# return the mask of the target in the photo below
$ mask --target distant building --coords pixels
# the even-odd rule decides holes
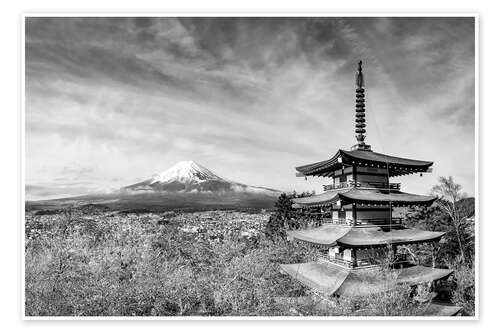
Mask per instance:
[[[357,144],[349,150],[339,150],[331,159],[297,167],[298,176],[303,177],[317,176],[331,178],[331,183],[324,186],[324,193],[307,197],[293,199],[293,208],[305,215],[317,215],[323,222],[321,226],[308,229],[287,232],[289,240],[309,243],[320,248],[322,252],[321,258],[313,262],[280,265],[282,271],[312,289],[326,296],[335,295],[361,296],[382,291],[386,285],[374,273],[383,264],[388,262],[397,277],[396,282],[413,284],[428,283],[445,278],[452,274],[452,270],[432,268],[413,264],[397,248],[403,245],[439,241],[445,233],[421,230],[405,227],[401,218],[392,217],[395,207],[431,205],[436,198],[432,197],[402,192],[400,183],[391,183],[389,178],[408,174],[431,172],[432,162],[386,155],[372,151],[371,146],[365,143],[365,100],[364,79],[360,60],[356,80],[356,100],[355,129]]]

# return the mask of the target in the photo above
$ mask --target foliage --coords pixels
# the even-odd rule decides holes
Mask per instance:
[[[472,229],[472,238],[474,229],[470,222],[467,209],[469,208],[459,204],[461,202],[466,198],[466,194],[461,191],[462,187],[461,185],[454,182],[452,177],[439,177],[439,183],[432,188],[432,193],[439,196],[439,200],[435,201],[441,209],[449,218],[451,222],[460,253],[460,260],[465,261],[470,259],[470,255],[467,257],[467,238],[471,237],[470,232]]]
[[[56,215],[41,215],[27,214],[26,227],[26,315],[31,316],[171,316],[186,315],[219,316],[246,315],[250,316],[263,315],[285,316],[306,313],[310,315],[380,315],[379,299],[375,298],[365,301],[347,298],[333,301],[337,306],[322,307],[302,305],[294,312],[277,300],[282,299],[313,299],[310,291],[279,271],[279,264],[311,261],[317,256],[316,250],[303,245],[277,239],[269,240],[263,236],[267,215],[230,212],[211,212],[187,214],[119,214],[112,212],[83,213],[75,209]],[[398,292],[387,297],[403,301],[405,293]],[[245,236],[254,229],[258,229],[251,237]],[[360,308],[369,309],[361,313]]]
[[[378,280],[388,284],[380,292],[370,296],[329,298],[318,295],[280,272],[279,264],[313,261],[318,255],[317,250],[301,244],[286,242],[286,229],[301,228],[310,224],[311,220],[292,209],[292,199],[310,193],[281,195],[272,213],[253,214],[233,211],[219,211],[188,213],[115,212],[101,207],[89,206],[42,213],[26,212],[25,235],[25,307],[27,316],[231,316],[240,315],[257,316],[322,315],[335,316],[403,316],[419,314],[431,292],[422,286],[416,288],[404,285],[396,285],[390,271],[383,271],[387,276]],[[437,244],[410,245],[399,249],[410,253],[416,262],[426,265],[452,268],[455,272],[452,278],[442,284],[438,294],[464,308],[464,315],[474,315],[474,228],[470,218],[474,216],[473,199],[461,199],[455,202],[454,210],[461,224],[458,233],[452,216],[443,207],[450,203],[436,204],[427,208],[412,208],[407,215],[408,224],[422,229],[446,232],[445,242]],[[460,241],[463,252],[458,250]]]
[[[458,262],[450,263],[450,267],[454,270],[453,278],[452,295],[452,302],[457,305],[463,308],[464,315],[469,315],[473,316],[475,313],[475,269],[474,265],[464,265]]]
[[[450,268],[454,271],[450,285],[443,283],[441,290],[452,302],[462,307],[465,315],[473,315],[475,306],[475,232],[474,228],[475,218],[475,198],[466,198],[465,194],[461,192],[461,186],[455,183],[451,177],[446,178],[440,177],[438,185],[433,187],[433,193],[440,195],[435,204],[429,207],[412,207],[406,217],[407,223],[411,226],[427,230],[447,232],[439,243],[434,243],[409,246],[410,250],[415,254],[418,263],[435,267]]]
[[[282,193],[278,198],[275,204],[275,211],[269,218],[269,220],[266,226],[265,233],[266,237],[272,239],[286,239],[286,232],[285,225],[295,214],[295,213],[292,207],[292,196]]]
[[[458,259],[463,260],[465,265],[474,265],[475,236],[473,210],[471,211],[471,206],[474,207],[474,198],[467,198],[456,203],[456,209],[462,221],[458,228],[451,218],[443,209],[441,203],[438,202],[443,199],[438,199],[436,204],[429,207],[412,207],[406,215],[407,225],[424,230],[437,231],[445,232],[445,235],[439,243],[430,243],[411,247],[418,256],[422,264],[432,265],[433,267],[440,266],[446,266],[448,262]]]
[[[291,207],[293,203],[292,199],[314,195],[314,192],[304,192],[299,194],[295,191],[289,194],[283,192],[278,198],[275,204],[275,210],[269,218],[268,224],[266,225],[265,234],[268,239],[286,239],[286,229],[298,229],[307,225],[310,220],[300,215],[296,210]]]
[[[26,214],[26,314],[42,316],[95,316],[118,315],[128,316],[175,315],[258,315],[269,313],[282,313],[274,307],[274,295],[294,296],[303,294],[306,290],[280,273],[278,264],[309,260],[313,254],[310,249],[281,241],[269,242],[262,234],[267,215],[261,214],[249,214],[234,212],[211,212],[188,214],[117,214],[113,212],[100,212],[84,214],[76,209],[57,215],[40,215]]]

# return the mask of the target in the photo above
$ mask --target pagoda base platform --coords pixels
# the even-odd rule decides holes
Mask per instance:
[[[321,261],[295,264],[284,264],[280,265],[280,270],[284,273],[289,275],[311,289],[327,296],[335,295],[342,296],[365,296],[389,290],[394,287],[394,284],[402,284],[404,283],[412,285],[427,283],[446,278],[452,274],[453,270],[432,268],[418,265],[407,265],[399,269],[392,269],[388,271],[384,271],[380,267],[360,268],[354,268],[352,269],[335,264]]]

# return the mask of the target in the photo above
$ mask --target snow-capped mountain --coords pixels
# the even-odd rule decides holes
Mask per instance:
[[[197,182],[197,183],[209,180],[214,180],[225,181],[223,179],[212,172],[206,168],[200,165],[193,161],[182,161],[177,163],[173,166],[167,170],[153,176],[152,181],[154,183],[168,183],[173,181],[184,182],[182,183],[191,182]]]
[[[31,207],[42,209],[79,204],[95,204],[104,205],[112,209],[127,211],[141,209],[160,211],[167,209],[194,211],[222,209],[271,209],[274,205],[281,192],[268,188],[251,186],[227,180],[217,175],[208,169],[192,161],[183,161],[162,172],[156,174],[141,182],[104,193],[101,192],[72,197],[34,202],[30,203]]]
[[[234,182],[225,179],[217,175],[205,167],[193,161],[181,161],[165,171],[158,173],[147,179],[141,182],[124,187],[122,190],[129,192],[154,192],[158,191],[163,192],[188,193],[226,193],[231,192],[260,194],[274,196],[279,195],[280,191],[261,187],[255,187]]]

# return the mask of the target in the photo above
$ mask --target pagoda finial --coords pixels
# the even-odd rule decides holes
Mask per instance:
[[[356,75],[356,82],[357,88],[361,88],[364,87],[364,80],[362,70],[362,61],[360,60],[358,64],[358,71]]]
[[[359,149],[370,150],[370,146],[365,144],[364,140],[366,136],[363,134],[366,133],[365,126],[366,128],[365,119],[365,108],[364,81],[364,77],[362,71],[362,61],[360,60],[358,64],[358,70],[356,74],[356,123],[355,128],[356,138],[358,142],[352,149]]]

